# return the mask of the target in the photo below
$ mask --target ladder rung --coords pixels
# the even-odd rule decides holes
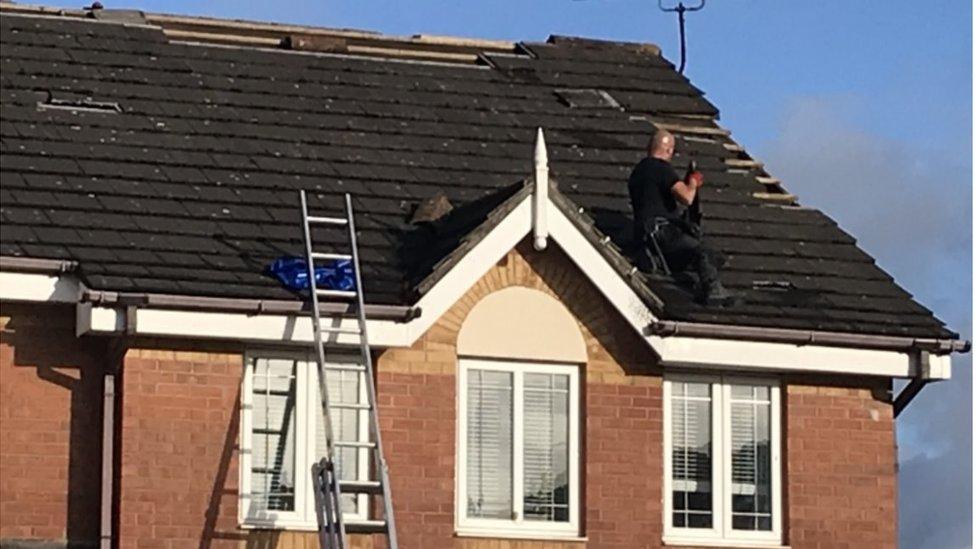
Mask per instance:
[[[293,393],[289,390],[274,390],[258,389],[254,389],[253,393],[257,395],[287,396]]]
[[[359,365],[343,365],[333,364],[324,366],[324,370],[341,371],[350,371],[363,372],[366,370],[365,366]]]
[[[334,225],[344,225],[348,223],[347,219],[341,218],[330,217],[314,216],[308,216],[307,219],[309,223],[333,224]]]
[[[322,253],[313,251],[311,255],[313,259],[328,260],[351,260],[352,256],[348,254]]]
[[[251,470],[253,473],[264,474],[280,474],[281,470],[276,468],[256,467],[252,467]]]
[[[345,298],[356,297],[357,293],[354,291],[336,290],[320,289],[316,290],[317,295],[325,297],[341,297]]]
[[[331,408],[345,409],[349,409],[368,410],[372,408],[369,404],[365,403],[332,403],[328,406]]]
[[[339,484],[341,492],[344,494],[382,494],[383,490],[380,481],[345,480],[340,480]]]
[[[345,524],[346,533],[387,533],[387,522],[380,520],[366,520],[360,521],[347,521]]]
[[[368,448],[375,448],[375,442],[369,441],[343,441],[334,441],[332,446],[345,447]]]
[[[335,327],[321,327],[321,332],[327,332],[333,334],[363,335],[358,329],[351,329]]]
[[[280,435],[284,432],[276,429],[262,428],[256,428],[256,427],[251,430],[254,434],[275,434]]]

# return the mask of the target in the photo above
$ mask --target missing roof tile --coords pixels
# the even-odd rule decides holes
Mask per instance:
[[[86,97],[75,95],[49,93],[47,98],[37,103],[38,109],[53,110],[66,110],[74,112],[92,112],[112,114],[122,113],[122,109],[118,102],[95,101],[90,97]]]
[[[797,289],[790,281],[770,280],[753,280],[753,290],[780,292],[784,292]]]
[[[584,109],[621,109],[620,105],[610,94],[603,90],[599,89],[557,89],[554,92],[563,103],[571,108]]]

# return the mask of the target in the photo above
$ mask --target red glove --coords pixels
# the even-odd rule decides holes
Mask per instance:
[[[687,183],[694,186],[695,188],[699,188],[703,185],[704,177],[702,173],[698,171],[694,171],[689,174],[687,178]]]

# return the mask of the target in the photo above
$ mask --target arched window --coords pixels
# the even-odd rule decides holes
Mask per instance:
[[[459,413],[458,520],[459,532],[477,535],[515,534],[561,538],[579,537],[580,508],[579,457],[580,449],[580,369],[586,362],[586,345],[575,319],[561,302],[540,291],[522,287],[509,287],[486,296],[469,313],[458,334],[459,376]]]

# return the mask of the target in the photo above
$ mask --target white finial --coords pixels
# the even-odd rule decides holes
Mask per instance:
[[[536,169],[543,168],[548,169],[548,157],[544,135],[542,128],[540,126],[537,130],[534,157]]]
[[[548,232],[546,214],[548,207],[549,174],[548,163],[548,156],[543,131],[541,127],[537,131],[534,156],[535,169],[534,174],[533,203],[533,245],[536,250],[541,251],[547,247]]]

